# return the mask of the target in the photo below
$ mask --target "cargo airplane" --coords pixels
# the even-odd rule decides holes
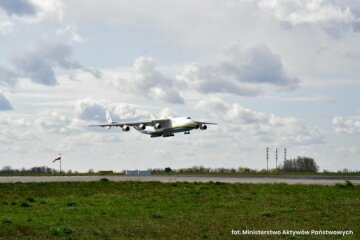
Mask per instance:
[[[186,134],[190,134],[190,131],[194,129],[206,130],[208,124],[217,125],[217,123],[195,121],[188,117],[170,118],[153,120],[149,121],[129,122],[124,122],[122,123],[113,121],[110,113],[106,110],[106,123],[102,124],[94,125],[89,125],[92,127],[101,127],[109,129],[113,127],[120,127],[124,131],[129,131],[131,126],[132,127],[141,133],[150,135],[150,137],[170,137],[174,136],[174,133],[183,132]]]

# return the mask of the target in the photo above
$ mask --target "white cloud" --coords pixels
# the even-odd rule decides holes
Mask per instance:
[[[349,7],[341,7],[336,5],[329,1],[315,0],[293,0],[289,1],[285,0],[263,0],[258,2],[258,7],[265,12],[275,16],[278,20],[289,23],[292,25],[307,24],[330,24],[349,23],[353,23],[357,21],[356,17],[352,13]]]
[[[159,114],[159,117],[162,118],[173,118],[178,116],[178,113],[175,111],[169,108],[165,108],[161,110]]]
[[[9,101],[8,100],[0,90],[0,111],[12,110],[12,107]]]
[[[71,121],[64,116],[58,112],[54,111],[48,111],[40,114],[35,121],[36,126],[37,126],[46,131],[54,133],[66,133],[67,131],[67,127],[70,123]]]
[[[0,7],[10,16],[15,15],[22,16],[31,15],[29,16],[37,14],[36,13],[36,8],[33,3],[29,0],[4,0],[0,1]]]
[[[4,34],[3,35],[11,33],[13,28],[13,24],[12,22],[5,19],[3,19],[3,15],[2,17],[0,13],[0,34]]]
[[[59,21],[61,21],[63,17],[64,4],[63,4],[62,0],[50,0],[52,1],[44,0],[2,0],[0,3],[0,34],[7,34],[11,32],[14,27],[16,22],[31,23],[35,23],[51,18],[55,17]]]
[[[77,61],[72,59],[72,49],[70,45],[57,42],[44,41],[42,40],[37,42],[28,49],[18,52],[13,59],[13,69],[8,68],[0,65],[0,84],[7,86],[13,87],[18,83],[18,79],[25,78],[35,83],[49,86],[53,86],[58,84],[56,73],[56,69],[69,70],[75,70],[80,69],[91,74],[96,78],[100,78],[102,74],[99,70],[87,68],[80,65]]]
[[[50,17],[54,17],[58,19],[60,21],[63,19],[64,11],[65,6],[62,0],[50,0],[52,1],[44,0],[32,0],[35,6],[37,7],[38,11],[35,20],[39,21]]]
[[[126,91],[152,99],[159,100],[166,102],[178,104],[183,104],[184,100],[181,96],[176,85],[177,85],[177,79],[167,76],[166,76],[156,69],[156,64],[153,58],[147,57],[138,57],[135,61],[133,70],[122,72],[115,73],[119,76],[109,82],[120,91]]]
[[[236,45],[225,49],[225,60],[215,65],[209,66],[203,66],[194,64],[186,66],[183,72],[176,77],[181,81],[186,82],[188,86],[204,93],[215,93],[219,92],[230,93],[242,96],[255,96],[261,94],[263,85],[275,86],[277,89],[286,90],[293,90],[299,87],[299,78],[289,76],[284,67],[279,56],[275,54],[267,47],[263,45],[255,46],[247,49],[243,49]]]
[[[152,118],[152,113],[148,111],[143,110],[136,106],[131,104],[125,103],[120,103],[112,102],[105,100],[97,100],[89,98],[79,99],[81,100],[76,101],[75,106],[75,113],[78,118],[85,120],[90,120],[104,122],[105,120],[105,111],[109,110],[112,115],[114,121],[135,120],[148,120]]]
[[[22,146],[21,140],[22,141],[24,141],[32,139],[35,140],[37,136],[33,134],[31,126],[32,126],[32,122],[26,118],[17,116],[17,117],[12,116],[7,114],[0,114],[0,125],[2,126],[0,129],[0,147],[4,147],[13,145]]]
[[[165,102],[178,103],[184,103],[184,101],[175,87],[175,79],[170,78],[165,76],[157,70],[155,62],[152,58],[146,57],[140,57],[135,61],[134,68],[134,74],[132,79],[129,79],[129,83],[130,87],[134,92],[138,92],[147,95],[152,98],[165,101]]]
[[[318,128],[315,127],[311,128],[306,127],[306,126],[294,117],[280,117],[273,114],[258,112],[245,108],[236,103],[232,104],[229,104],[218,98],[213,97],[209,99],[199,101],[196,108],[205,112],[212,116],[222,120],[224,124],[232,133],[241,132],[240,137],[243,138],[243,133],[250,134],[250,136],[254,137],[261,142],[268,143],[274,143],[282,145],[303,145],[321,143],[323,142],[322,131]],[[224,127],[220,122],[219,126]]]
[[[66,36],[71,42],[80,43],[84,41],[83,37],[78,33],[78,29],[76,25],[73,23],[68,23],[61,28],[56,31],[57,34]]]
[[[0,85],[2,85],[8,87],[13,87],[17,84],[18,80],[18,75],[12,70],[6,67],[0,66]]]
[[[32,81],[36,83],[47,85],[55,85],[58,83],[55,75],[54,68],[59,67],[65,69],[72,69],[81,68],[80,64],[75,61],[71,59],[72,51],[71,47],[68,45],[60,43],[54,43],[47,41],[40,41],[30,48],[22,52],[18,53],[13,62],[17,70],[21,73],[18,74],[23,77],[28,78]]]
[[[332,121],[333,125],[334,128],[337,133],[345,133],[350,134],[359,133],[360,131],[360,116],[355,116],[347,118],[344,118],[340,116],[338,116],[332,119],[334,120]]]

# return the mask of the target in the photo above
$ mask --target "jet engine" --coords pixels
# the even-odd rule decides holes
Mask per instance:
[[[202,130],[206,130],[207,129],[207,125],[203,124],[201,125],[200,126],[201,131]]]
[[[139,129],[144,130],[146,129],[146,126],[144,124],[140,124],[138,125]]]
[[[123,127],[122,125],[122,130],[125,131],[129,131],[130,129],[130,127],[126,125],[124,125]]]
[[[161,124],[160,123],[156,123],[154,126],[155,129],[160,129],[161,128]]]

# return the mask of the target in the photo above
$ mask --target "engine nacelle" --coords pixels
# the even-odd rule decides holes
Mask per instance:
[[[202,130],[206,130],[207,129],[207,125],[203,124],[204,125],[200,125],[200,129]]]
[[[105,126],[106,129],[111,129],[111,126]]]
[[[144,124],[140,124],[138,125],[139,129],[144,130],[146,129],[146,126]]]
[[[126,125],[125,124],[122,128],[123,131],[129,131],[130,129],[130,127]]]
[[[197,125],[196,124],[195,129],[199,129],[199,127],[201,126]]]
[[[160,123],[156,123],[154,126],[155,129],[160,129],[161,128],[161,124]]]

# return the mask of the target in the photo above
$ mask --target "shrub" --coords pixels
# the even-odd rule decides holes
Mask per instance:
[[[70,235],[74,233],[74,230],[69,227],[65,226],[59,226],[57,227],[51,227],[49,231],[49,233],[53,236],[66,236]]]
[[[75,206],[77,204],[75,202],[71,201],[69,201],[69,203],[68,201],[66,205],[69,207]]]
[[[348,187],[353,188],[354,186],[352,182],[348,180],[346,180],[345,183],[345,187]]]
[[[31,205],[27,202],[23,202],[19,205],[22,207],[31,207]]]
[[[25,199],[25,200],[31,203],[35,202],[35,199],[32,197],[30,196]]]
[[[1,223],[5,225],[6,224],[10,224],[13,222],[8,218],[3,218],[1,221]]]
[[[106,182],[110,182],[110,180],[106,178],[102,178],[101,177],[100,182],[105,183]]]

